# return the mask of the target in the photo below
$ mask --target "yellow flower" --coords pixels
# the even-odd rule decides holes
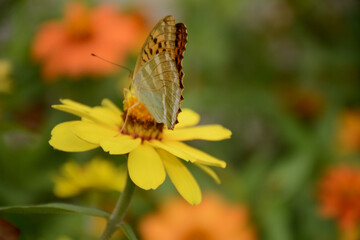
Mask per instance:
[[[106,160],[99,157],[96,157],[86,164],[82,166],[72,161],[65,163],[62,168],[60,176],[54,177],[55,186],[54,191],[55,195],[59,197],[71,197],[77,195],[83,191],[90,189],[105,190],[111,190],[122,191],[125,184],[126,177],[125,168],[119,168],[115,166],[110,162]]]
[[[194,127],[199,121],[199,115],[188,109],[179,114],[179,123],[174,130],[169,130],[161,123],[156,123],[143,104],[139,104],[127,114],[127,110],[137,102],[137,97],[131,96],[124,100],[124,113],[110,101],[106,99],[102,101],[102,106],[91,107],[69,100],[62,100],[62,105],[54,105],[53,108],[79,116],[82,120],[61,123],[54,127],[49,143],[56,149],[69,152],[79,152],[94,149],[100,147],[111,155],[122,154],[128,154],[127,164],[129,175],[133,182],[142,189],[155,189],[164,182],[166,175],[165,170],[179,193],[191,204],[197,204],[201,202],[201,192],[197,183],[185,165],[177,158],[193,163],[219,182],[218,178],[214,171],[207,166],[225,167],[227,163],[183,143],[181,141],[197,139],[215,141],[230,138],[232,132],[219,125],[211,125]],[[126,118],[126,124],[123,123]]]
[[[0,92],[7,93],[11,91],[12,80],[10,76],[12,71],[12,67],[9,61],[4,60],[0,60]]]

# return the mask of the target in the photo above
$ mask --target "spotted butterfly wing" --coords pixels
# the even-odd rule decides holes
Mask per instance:
[[[182,70],[182,63],[183,55],[187,41],[187,32],[184,23],[175,23],[174,16],[170,15],[159,21],[150,33],[143,46],[135,67],[133,81],[133,85],[136,95],[139,99],[147,108],[157,122],[163,122],[169,129],[173,129],[177,121],[177,117],[180,111],[180,104],[183,99],[182,93],[183,85],[182,81],[184,74]],[[156,68],[156,74],[151,71],[150,64],[153,68],[155,63],[155,59],[161,65]],[[171,84],[166,87],[161,87],[158,91],[156,86],[164,85],[164,81]],[[149,96],[149,91],[154,91],[152,99]],[[158,100],[167,104],[160,107]],[[162,71],[160,71],[166,69],[172,73]],[[160,67],[163,63],[167,67]],[[174,97],[180,98],[176,102]],[[148,88],[143,85],[153,86]],[[166,54],[160,55],[162,52],[166,52]],[[144,89],[148,89],[146,94]],[[137,77],[138,73],[142,76]],[[147,95],[146,97],[142,95]]]

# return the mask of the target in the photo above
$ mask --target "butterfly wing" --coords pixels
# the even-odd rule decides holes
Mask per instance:
[[[183,90],[184,88],[182,80],[184,75],[182,68],[182,61],[184,57],[184,53],[186,48],[187,38],[187,30],[185,24],[181,23],[178,23],[175,25],[176,29],[176,33],[175,44],[174,53],[175,55],[173,59],[175,62],[179,75],[179,84],[181,89]]]
[[[187,41],[187,33],[186,26],[182,23],[176,23],[175,25],[175,20],[173,16],[169,15],[160,20],[155,26],[150,33],[145,42],[143,46],[139,56],[135,68],[134,73],[135,79],[142,66],[143,66],[158,54],[162,52],[167,52],[174,63],[178,74],[178,78],[177,87],[180,88],[180,100],[176,106],[177,108],[177,112],[175,118],[175,124],[178,122],[177,119],[178,114],[181,112],[180,104],[183,99],[182,92],[184,88],[183,83],[183,78],[184,74],[182,68],[182,64],[183,56],[185,49]],[[137,84],[133,82],[134,87]],[[172,129],[173,125],[169,128]]]
[[[165,51],[156,55],[144,64],[139,70],[134,79],[133,85],[136,95],[145,106],[157,122],[163,122],[169,129],[173,129],[177,119],[178,111],[181,99],[181,90],[179,86],[179,75],[176,66],[169,53]]]
[[[140,68],[153,57],[160,52],[164,51],[168,51],[171,55],[175,55],[174,54],[176,35],[176,29],[174,17],[171,15],[169,15],[160,20],[155,26],[150,33],[145,41],[139,56],[135,67],[134,74],[136,75]]]

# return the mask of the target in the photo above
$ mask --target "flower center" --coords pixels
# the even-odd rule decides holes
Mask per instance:
[[[142,140],[161,139],[164,126],[164,123],[157,123],[147,109],[144,104],[140,103],[137,97],[132,95],[125,98],[124,103],[124,110],[123,117],[125,124],[122,129],[122,133],[128,135],[141,138]]]
[[[210,233],[204,229],[199,228],[196,228],[192,229],[182,237],[182,240],[212,240],[214,239],[211,233]]]
[[[67,34],[70,39],[74,41],[82,41],[87,39],[91,36],[92,32],[92,27],[90,15],[89,11],[88,11],[84,5],[74,3],[67,7],[65,22],[65,26]]]

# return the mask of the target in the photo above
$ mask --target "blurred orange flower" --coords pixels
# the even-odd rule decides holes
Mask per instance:
[[[250,224],[248,211],[246,207],[241,205],[233,205],[228,203],[214,195],[206,195],[201,203],[196,206],[192,206],[181,199],[175,199],[166,203],[157,212],[149,215],[140,221],[139,229],[142,240],[193,240],[197,239],[206,240],[252,240],[257,239],[255,233],[253,226]]]
[[[350,152],[359,151],[360,149],[360,110],[348,110],[341,115],[340,118],[338,126],[338,138],[340,146],[341,149],[346,152]]]
[[[324,97],[319,92],[314,89],[293,87],[289,87],[282,89],[281,94],[286,109],[292,114],[305,122],[310,122],[317,119],[323,112],[325,105]]]
[[[336,219],[341,230],[348,230],[355,229],[360,219],[360,167],[344,166],[338,166],[327,171],[327,172],[320,182],[318,194],[320,205],[321,214],[323,217]]]
[[[67,5],[65,12],[65,18],[61,21],[50,21],[41,26],[35,37],[32,49],[32,54],[35,60],[43,64],[43,75],[47,82],[55,81],[56,77],[65,76],[75,79],[84,75],[98,75],[110,73],[116,69],[113,65],[101,62],[90,55],[92,52],[97,53],[113,61],[120,62],[124,61],[129,51],[134,47],[138,47],[139,39],[144,35],[145,31],[144,23],[141,19],[140,15],[135,14],[129,15],[116,11],[112,5],[102,5],[90,11],[85,5],[79,2],[73,2]]]
[[[20,230],[12,224],[6,220],[1,218],[0,219],[0,240],[16,240],[20,238]]]

